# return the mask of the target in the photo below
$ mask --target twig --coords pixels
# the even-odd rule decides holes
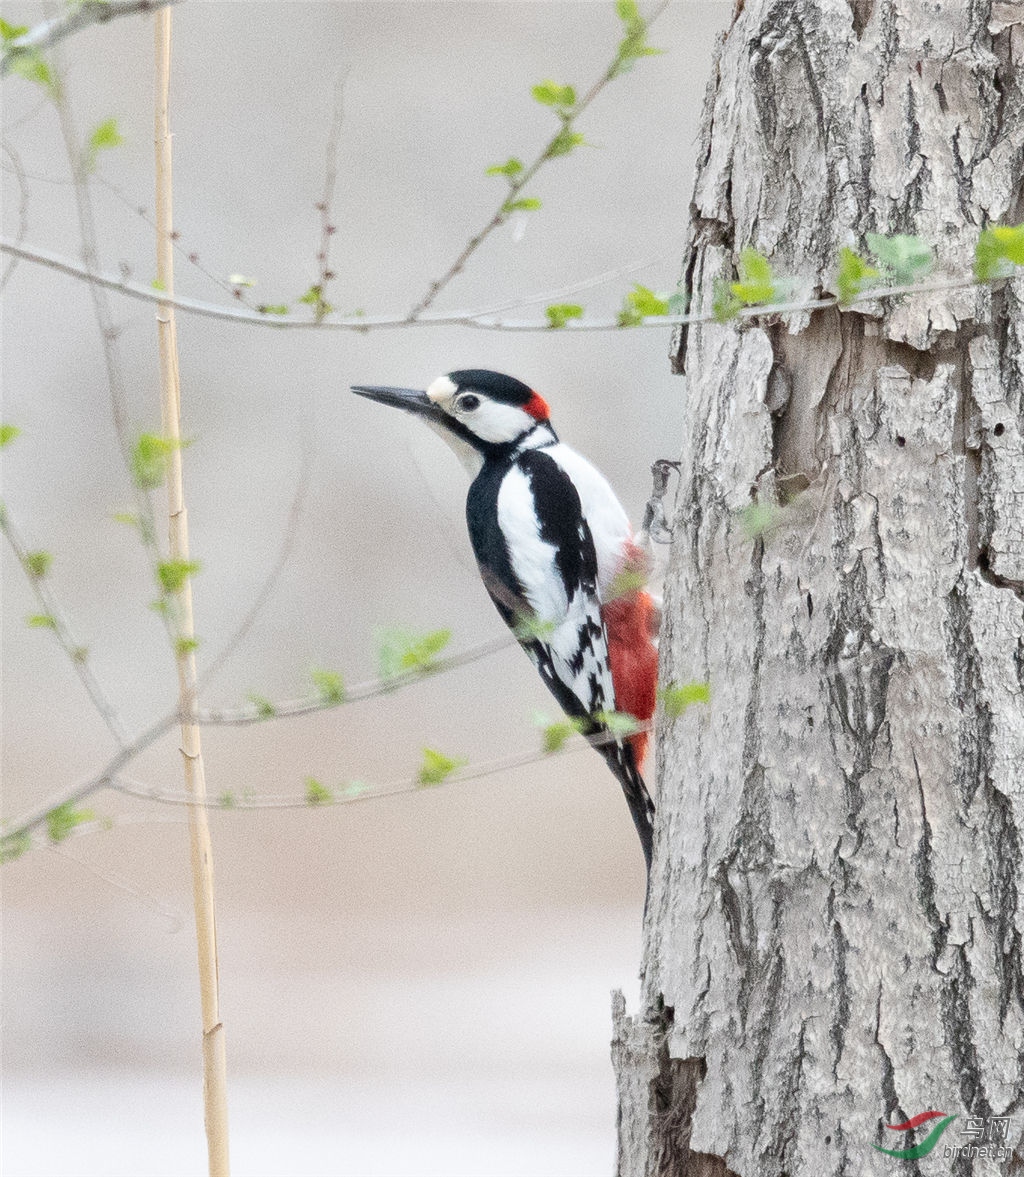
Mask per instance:
[[[14,173],[18,184],[19,192],[19,216],[16,240],[19,245],[23,241],[28,231],[28,214],[29,192],[26,176],[20,157],[11,144],[5,140],[2,145],[4,151],[11,160],[11,169]],[[17,265],[19,259],[13,257],[4,270],[0,283],[0,293],[5,288]]]
[[[260,796],[227,794],[204,800],[201,804],[208,809],[234,810],[291,809],[324,807],[352,803],[415,792],[428,792],[440,786],[433,784],[425,784],[414,776],[380,784],[357,781],[341,784],[336,791],[329,790],[312,802],[307,794],[264,795]],[[556,757],[613,741],[615,737],[605,733],[601,736],[573,738],[556,751],[534,750],[511,754],[452,771],[441,783],[445,785],[465,783],[513,770]],[[186,794],[146,785],[121,774],[110,783],[110,787],[123,794],[136,799],[153,801],[162,804],[196,807],[200,802]],[[650,730],[651,724],[640,725],[637,730]]]
[[[191,580],[187,575],[177,592],[179,641],[176,646],[181,721],[181,751],[186,791],[196,803],[188,812],[201,1001],[205,1122],[210,1177],[229,1177],[229,1156],[225,1033],[220,1014],[212,846],[205,807],[206,787],[200,732],[193,718],[197,703],[197,682]],[[170,558],[188,564],[189,540],[183,486],[180,384],[174,310],[165,303],[157,314],[160,361],[161,413],[165,437],[173,444],[167,474]],[[162,290],[173,296],[172,142],[168,113],[171,47],[171,11],[166,7],[157,14],[155,25],[156,86],[154,127],[156,164],[157,278]]]
[[[327,702],[321,698],[297,700],[294,704],[282,703],[280,711],[270,716],[255,707],[228,711],[195,711],[191,717],[196,724],[215,726],[238,726],[307,714],[391,693],[423,680],[471,663],[514,644],[512,637],[502,637],[476,646],[437,662],[429,672],[411,671],[383,681],[377,680],[349,688],[340,700]],[[69,789],[51,797],[44,804],[6,826],[3,833],[4,838],[17,839],[30,834],[45,823],[54,809],[60,806],[74,807],[91,795],[111,785],[133,760],[181,721],[182,714],[177,708],[154,722],[117,752],[99,772]]]
[[[536,158],[512,180],[497,210],[480,231],[469,240],[443,275],[430,284],[425,294],[409,313],[409,319],[415,321],[430,307],[441,292],[464,268],[467,262],[488,237],[509,218],[509,205],[532,179],[545,163],[552,158],[552,150],[565,131],[564,124],[551,138]],[[616,76],[615,67],[621,59],[621,48],[610,65],[579,102],[572,106],[572,121],[584,112],[610,81]],[[648,29],[668,7],[669,0],[663,0],[645,22]]]
[[[44,21],[31,28],[21,36],[8,42],[0,59],[0,76],[6,75],[11,69],[16,59],[24,54],[49,48],[68,37],[94,24],[103,23],[129,15],[147,13],[168,5],[180,2],[180,0],[82,0],[77,5],[71,6],[60,15]]]
[[[142,301],[170,306],[185,312],[211,318],[281,329],[360,331],[417,327],[459,326],[490,330],[517,332],[551,331],[549,319],[513,320],[497,319],[475,310],[412,318],[407,315],[353,316],[316,321],[296,316],[280,316],[221,306],[183,297],[171,297],[147,287],[108,275],[95,273],[71,260],[37,248],[20,245],[6,238],[0,238],[0,252],[39,264],[70,276]],[[872,288],[858,293],[847,303],[840,303],[838,296],[749,306],[740,309],[735,318],[741,321],[841,306],[847,307],[900,296],[988,286],[992,283],[949,276],[931,282]],[[689,314],[646,317],[633,326],[623,327],[617,317],[568,320],[560,332],[619,331],[716,322],[715,312],[708,310]]]
[[[411,670],[383,680],[375,680],[347,688],[336,698],[325,700],[322,695],[306,696],[298,699],[276,702],[268,701],[233,709],[198,709],[194,715],[195,722],[202,726],[248,726],[279,718],[293,718],[339,707],[392,693],[407,686],[472,663],[515,645],[513,637],[502,637],[487,641],[462,652],[437,661],[428,669]]]
[[[326,298],[327,287],[336,275],[330,268],[330,246],[337,227],[333,224],[332,206],[337,177],[340,133],[344,118],[344,89],[347,79],[347,70],[338,75],[335,85],[335,101],[326,150],[324,189],[316,207],[320,216],[321,232],[317,255],[319,282],[310,292],[316,296],[313,305],[315,322],[320,322],[332,309]]]
[[[206,666],[199,678],[198,685],[201,690],[213,679],[247,635],[271,596],[291,556],[308,492],[313,460],[313,435],[307,431],[303,438],[299,475],[276,560],[263,582],[252,603],[245,614],[214,659]]]
[[[25,574],[44,616],[52,620],[51,627],[61,647],[67,656],[94,706],[120,747],[125,747],[129,741],[120,718],[88,665],[88,650],[76,640],[69,623],[44,573],[33,571],[30,562],[30,554],[12,519],[9,507],[5,503],[0,511],[0,527]]]

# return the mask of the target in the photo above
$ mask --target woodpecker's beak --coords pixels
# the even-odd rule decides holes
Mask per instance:
[[[436,423],[444,423],[445,413],[427,396],[426,391],[386,386],[351,386],[351,390],[356,394],[386,405],[392,406],[422,417]]]

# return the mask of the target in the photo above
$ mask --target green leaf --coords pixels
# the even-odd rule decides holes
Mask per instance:
[[[559,132],[550,143],[545,154],[547,158],[554,158],[567,155],[580,145],[585,145],[585,136],[581,133],[572,130],[568,123]]]
[[[368,792],[370,787],[364,782],[355,780],[345,783],[342,787],[342,792],[345,797],[350,799],[354,799]]]
[[[34,579],[41,579],[47,575],[52,562],[52,554],[41,550],[26,553],[24,559],[24,565],[27,573]]]
[[[500,175],[510,178],[514,177],[524,170],[524,165],[518,158],[510,157],[504,164],[498,165],[492,165],[485,170],[485,175],[490,176],[496,176]]]
[[[532,641],[546,641],[550,639],[557,629],[557,623],[552,620],[545,620],[540,618],[535,614],[525,612],[517,616],[513,630],[514,635],[519,642],[524,643]]]
[[[116,522],[123,525],[135,528],[139,526],[139,515],[127,512],[116,512],[111,517],[112,521]]]
[[[249,693],[246,697],[255,709],[260,719],[268,719],[273,717],[277,714],[275,705],[266,697],[255,693]]]
[[[323,294],[322,285],[316,284],[309,287],[297,301],[302,304],[311,305],[314,309],[314,316],[318,322],[327,315],[333,312],[334,306],[326,301]]]
[[[869,248],[895,285],[910,285],[929,273],[934,265],[934,254],[930,246],[919,236],[897,235],[888,237],[868,232],[866,239]]]
[[[124,144],[124,140],[119,131],[116,118],[111,118],[100,124],[94,129],[89,138],[87,148],[87,165],[90,170],[95,166],[96,158],[100,151],[111,149]]]
[[[12,424],[0,424],[0,449],[4,448],[16,439],[20,435],[21,431],[19,427]]]
[[[57,630],[57,625],[56,619],[50,614],[34,614],[26,618],[26,624],[31,628]]]
[[[775,289],[772,277],[771,265],[766,257],[754,248],[748,246],[741,251],[739,263],[739,281],[730,284],[731,293],[745,305],[753,305],[769,303],[773,300]]]
[[[29,31],[29,26],[15,26],[0,18],[0,38],[5,43],[16,39],[22,36]]]
[[[604,603],[608,603],[617,599],[639,591],[645,589],[648,579],[646,569],[639,567],[628,567],[623,569],[614,576],[607,590],[603,595]]]
[[[422,753],[423,757],[417,778],[419,785],[428,786],[441,784],[445,780],[454,772],[469,762],[463,758],[452,758],[434,749],[424,748]]]
[[[612,79],[628,71],[639,58],[662,54],[663,50],[646,45],[647,26],[640,12],[635,0],[617,0],[616,12],[624,27],[625,36],[619,45],[616,58],[608,72],[608,78]]]
[[[872,267],[859,255],[848,247],[842,247],[840,251],[836,285],[840,305],[847,306],[880,275],[878,270]]]
[[[54,843],[59,843],[65,840],[77,826],[95,819],[95,815],[93,811],[85,809],[76,809],[72,803],[67,802],[49,811],[46,816],[46,826],[49,839]]]
[[[782,513],[780,509],[773,504],[759,501],[751,504],[738,511],[737,515],[745,535],[748,539],[752,540],[770,533],[778,525]]]
[[[692,681],[684,684],[669,684],[659,690],[658,694],[663,706],[666,716],[670,719],[678,718],[690,705],[697,703],[710,703],[710,688],[707,682]]]
[[[581,733],[584,723],[578,719],[566,716],[556,721],[550,721],[546,716],[537,716],[536,719],[542,728],[542,746],[545,754],[553,754],[558,752],[572,736]]]
[[[305,798],[307,803],[312,806],[327,804],[334,800],[333,792],[318,780],[310,776],[305,779]]]
[[[164,281],[159,278],[154,278],[150,284],[151,289],[158,292],[166,292],[167,287]]]
[[[232,791],[228,790],[219,795],[218,803],[222,809],[232,809],[236,807],[237,803],[236,797]]]
[[[200,644],[200,639],[194,637],[180,637],[175,640],[175,650],[177,657],[182,658],[186,657],[196,651]]]
[[[717,323],[723,324],[736,318],[742,308],[743,304],[733,293],[729,283],[722,279],[716,279],[714,286],[714,292],[712,312]]]
[[[376,630],[379,672],[382,680],[386,681],[400,675],[411,673],[427,674],[435,670],[438,657],[451,641],[452,631],[446,628],[420,634],[401,628],[389,628]]]
[[[17,833],[8,834],[0,836],[0,865],[15,861],[31,848],[31,837],[25,830]]]
[[[168,594],[175,594],[181,591],[190,577],[198,573],[201,569],[201,562],[192,560],[173,559],[159,562],[156,567],[157,577],[163,591]]]
[[[560,85],[549,79],[532,87],[531,94],[536,101],[544,105],[557,109],[563,113],[569,111],[576,103],[576,94],[574,88],[569,85]]]
[[[156,489],[163,482],[171,457],[175,451],[189,444],[185,441],[165,438],[155,434],[144,433],[140,436],[132,452],[131,461],[132,476],[137,487],[144,490]]]
[[[1002,254],[1007,260],[1015,265],[1024,265],[1024,224],[1016,226],[992,226],[990,231],[994,235]]]
[[[536,198],[528,197],[505,201],[502,207],[502,213],[508,213],[519,210],[530,211],[538,209],[542,206],[542,201]]]
[[[290,309],[287,304],[264,304],[257,307],[258,313],[273,315],[287,315]]]
[[[595,720],[606,728],[608,732],[617,737],[627,737],[641,730],[641,723],[632,715],[624,712],[614,711],[601,711],[594,714]]]
[[[988,226],[980,234],[975,253],[974,272],[979,281],[989,281],[1010,276],[1014,266],[1024,264],[1024,225],[1018,226]]]
[[[551,304],[544,309],[550,328],[555,329],[563,328],[570,319],[577,319],[583,316],[584,308],[577,304]]]
[[[10,65],[10,71],[25,79],[44,88],[52,98],[57,92],[57,84],[52,71],[47,63],[36,50],[18,50]]]
[[[678,290],[668,297],[667,302],[669,313],[675,315],[685,315],[689,307],[689,295],[687,291],[683,290]]]
[[[647,316],[663,316],[669,313],[669,302],[648,288],[639,284],[634,284],[633,290],[627,293],[618,316],[619,327],[627,327],[638,326]]]
[[[343,703],[345,699],[345,690],[342,675],[337,672],[315,668],[310,671],[310,677],[323,703],[329,705],[335,705]]]

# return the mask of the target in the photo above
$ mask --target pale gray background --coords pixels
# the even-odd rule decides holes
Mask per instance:
[[[235,1172],[240,1175],[606,1174],[613,1165],[615,1099],[608,1053],[610,989],[634,989],[643,891],[641,856],[618,788],[597,757],[586,751],[477,782],[326,811],[214,814],[223,1007],[228,1039]],[[274,332],[179,317],[192,547],[205,566],[195,583],[197,626],[209,658],[251,600],[281,544],[307,435],[316,441],[310,487],[291,562],[259,624],[208,693],[208,703],[302,694],[311,664],[339,667],[352,682],[372,676],[374,625],[452,626],[457,650],[501,632],[472,565],[462,523],[463,474],[441,445],[411,422],[349,395],[350,382],[423,384],[445,369],[480,365],[519,374],[549,398],[561,435],[605,470],[635,519],[649,490],[649,462],[677,452],[685,385],[668,373],[666,331],[577,336],[426,329],[355,335]],[[340,310],[405,310],[492,212],[503,183],[481,173],[511,153],[529,160],[554,127],[528,88],[546,76],[586,88],[606,65],[620,32],[610,3],[224,4],[191,2],[174,9],[175,224],[209,269],[258,277],[257,299],[292,299],[314,280],[324,149],[336,75],[347,72],[330,299]],[[99,795],[96,810],[158,818],[34,853],[3,870],[4,1177],[181,1174],[204,1167],[187,841],[180,813]],[[101,677],[133,732],[173,704],[175,687],[143,555],[109,514],[131,504],[114,441],[100,350],[86,287],[23,262],[6,289],[3,322],[3,416],[24,431],[5,459],[4,496],[32,544],[54,552],[53,578]],[[696,126],[714,38],[732,6],[682,0],[661,17],[650,39],[669,50],[608,87],[579,125],[594,146],[550,165],[529,191],[545,200],[517,243],[509,226],[493,236],[438,306],[480,308],[655,258],[635,279],[665,292],[675,287],[687,212]],[[303,778],[392,780],[412,773],[424,743],[481,760],[537,746],[531,712],[554,708],[522,653],[514,649],[389,698],[312,718],[204,735],[211,791],[301,792]],[[23,627],[34,600],[4,550],[4,814],[14,817],[97,768],[111,742],[50,635]],[[152,206],[152,24],[134,19],[83,33],[62,52],[80,133],[115,115],[128,142],[99,165],[132,205]],[[54,114],[20,78],[3,84],[5,132],[32,177],[29,242],[74,256],[78,238]],[[153,309],[115,298],[136,428],[158,423]],[[151,230],[128,206],[96,185],[104,268],[127,262],[141,281],[153,275]],[[136,776],[178,788],[176,745],[168,739],[141,759]],[[594,314],[614,311],[632,278],[577,296]],[[222,294],[179,257],[178,292],[217,301]],[[17,227],[17,187],[4,166],[4,233]],[[39,7],[9,4],[4,19],[32,23]]]

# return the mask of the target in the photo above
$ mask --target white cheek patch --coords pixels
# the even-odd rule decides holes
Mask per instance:
[[[457,386],[446,374],[435,379],[426,390],[427,397],[434,403],[450,401],[457,391]]]
[[[457,404],[454,416],[461,421],[485,442],[500,444],[512,441],[537,425],[537,421],[520,408],[495,401],[483,400],[478,408],[470,412],[459,412]]]

